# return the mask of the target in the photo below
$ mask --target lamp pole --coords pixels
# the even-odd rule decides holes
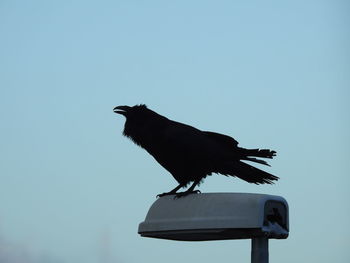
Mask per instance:
[[[268,263],[269,259],[268,250],[268,238],[266,237],[255,237],[257,238],[252,238],[251,249],[251,263]]]

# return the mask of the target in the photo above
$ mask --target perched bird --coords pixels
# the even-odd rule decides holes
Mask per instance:
[[[249,161],[258,163],[268,165],[266,161],[254,157],[273,159],[277,152],[266,149],[247,149],[238,147],[238,142],[229,136],[213,132],[203,131],[191,126],[171,120],[149,109],[143,104],[132,106],[118,106],[113,109],[115,113],[123,115],[126,119],[123,134],[135,143],[143,148],[157,160],[165,169],[169,171],[176,180],[179,185],[169,192],[157,195],[159,196],[170,195],[174,194],[178,197],[200,191],[194,191],[195,186],[201,182],[207,176],[213,173],[224,174],[222,175],[237,177],[250,183],[259,184],[271,184],[279,178],[271,174],[256,168],[241,161]],[[184,192],[176,192],[181,188],[187,186],[192,181],[192,185]]]

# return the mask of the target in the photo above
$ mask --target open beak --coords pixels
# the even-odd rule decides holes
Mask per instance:
[[[126,116],[127,113],[130,108],[129,106],[118,106],[114,108],[113,111],[118,114],[120,114]]]

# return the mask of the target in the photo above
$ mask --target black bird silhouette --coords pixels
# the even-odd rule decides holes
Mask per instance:
[[[258,163],[268,165],[266,161],[254,157],[268,158],[272,159],[276,152],[266,149],[247,149],[238,147],[238,142],[229,136],[213,132],[206,131],[202,131],[191,126],[171,120],[149,109],[143,104],[132,106],[116,106],[113,111],[126,117],[123,134],[128,137],[135,143],[143,148],[157,160],[164,168],[170,172],[179,184],[179,185],[169,192],[160,194],[157,196],[171,195],[176,194],[177,197],[200,191],[194,191],[195,186],[201,182],[207,176],[213,173],[218,173],[227,176],[237,177],[250,183],[259,184],[271,184],[280,178],[249,165],[242,161],[249,161]],[[192,185],[184,192],[177,192],[180,188],[184,187],[192,181]]]

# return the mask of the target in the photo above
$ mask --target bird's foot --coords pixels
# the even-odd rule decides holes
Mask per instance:
[[[164,192],[166,193],[159,194],[156,196],[157,198],[169,195],[174,195],[177,193],[168,192]]]
[[[180,192],[175,194],[174,199],[178,199],[179,198],[184,197],[191,194],[199,194],[202,192],[198,190],[194,190],[196,191],[190,191]]]
[[[167,192],[160,194],[159,194],[156,196],[157,198],[169,195],[174,195],[174,199],[175,199],[179,198],[184,197],[190,194],[198,194],[202,192],[198,190],[194,190],[196,191],[188,191],[176,193],[171,192]]]

